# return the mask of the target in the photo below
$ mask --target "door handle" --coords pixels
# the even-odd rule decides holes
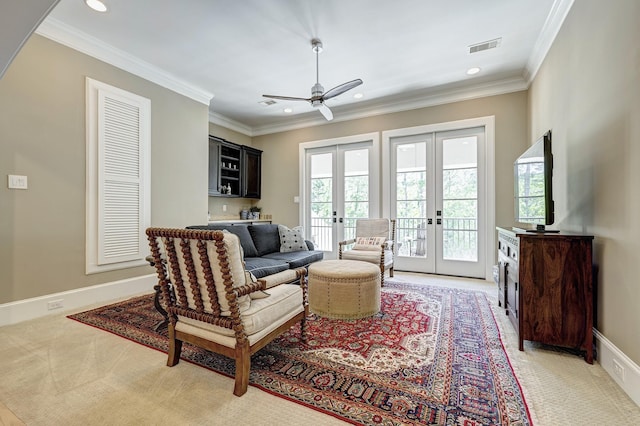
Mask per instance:
[[[432,218],[428,218],[427,220],[427,224],[430,225],[434,224],[433,223],[433,219]]]
[[[339,218],[339,223],[343,223],[343,218],[341,218],[343,217]]]
[[[333,217],[332,220],[333,223],[336,223],[337,221],[335,217]]]
[[[436,223],[438,224],[436,225],[440,225],[442,224],[442,220],[441,218],[437,218]]]

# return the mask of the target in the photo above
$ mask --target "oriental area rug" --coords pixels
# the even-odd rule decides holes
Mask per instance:
[[[339,320],[314,317],[307,321],[307,340],[302,341],[299,326],[293,327],[252,357],[250,384],[273,394],[313,408],[353,424],[379,425],[437,425],[460,426],[501,425],[531,426],[530,414],[503,345],[486,293],[385,280],[385,286],[382,290],[381,313],[373,317],[356,320]],[[168,349],[167,331],[156,332],[153,327],[163,318],[154,308],[152,294],[132,299],[74,315],[69,317],[164,352]],[[235,366],[231,359],[185,344],[182,351],[182,359],[219,373],[233,377]]]

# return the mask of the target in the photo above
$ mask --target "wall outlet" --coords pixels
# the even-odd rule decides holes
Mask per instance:
[[[613,371],[616,376],[623,382],[624,382],[625,378],[625,370],[624,366],[615,359],[612,360],[613,366]]]
[[[222,210],[223,212],[227,212],[227,205],[225,204],[223,205],[222,206]]]
[[[47,305],[48,310],[52,310],[59,309],[63,308],[64,304],[63,303],[63,299],[56,299],[58,300],[53,300],[48,302]]]
[[[27,176],[17,175],[8,175],[8,188],[11,189],[28,189],[28,180]]]

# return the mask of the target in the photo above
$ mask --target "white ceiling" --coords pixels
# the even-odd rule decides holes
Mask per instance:
[[[320,55],[320,83],[327,89],[356,78],[361,78],[365,84],[327,102],[337,121],[488,95],[525,89],[544,57],[573,0],[262,0],[104,0],[110,10],[101,14],[88,9],[82,0],[61,0],[39,29],[39,33],[210,105],[210,119],[251,136],[322,123],[325,119],[306,102],[281,101],[268,107],[259,104],[264,93],[308,98],[315,79],[315,57],[310,44],[312,37],[321,38],[325,49]],[[499,48],[471,54],[468,46],[501,37]],[[478,75],[468,77],[465,70],[476,65],[482,69]],[[293,114],[283,114],[284,107],[293,107]],[[358,101],[352,97],[357,91],[365,96]]]

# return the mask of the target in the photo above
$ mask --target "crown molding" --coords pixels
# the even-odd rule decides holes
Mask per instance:
[[[533,49],[526,66],[524,77],[528,85],[533,81],[561,28],[575,0],[555,0]]]
[[[48,16],[37,29],[36,33],[47,38],[133,74],[208,106],[214,94],[186,82],[148,63],[105,43],[100,40]]]
[[[209,110],[209,122],[226,128],[240,133],[250,137],[255,136],[251,127],[222,115]]]
[[[316,118],[304,118],[277,124],[252,127],[251,136],[258,136],[275,133],[338,122],[348,121],[381,115],[412,110],[456,102],[510,93],[528,89],[528,84],[522,76],[491,82],[483,83],[473,86],[449,90],[391,102],[385,102],[373,103],[367,106],[358,106],[356,110],[337,112],[333,121],[328,122],[320,116]]]

